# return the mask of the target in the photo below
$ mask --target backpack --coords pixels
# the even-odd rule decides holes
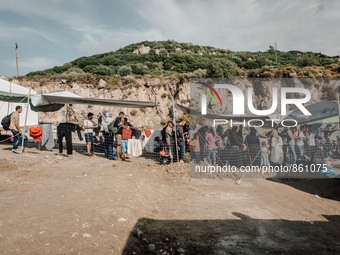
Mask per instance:
[[[122,139],[125,140],[131,139],[132,135],[132,130],[129,126],[125,126],[122,131]]]
[[[108,126],[108,130],[112,135],[113,133],[113,135],[117,133],[118,129],[119,128],[114,126],[115,120],[113,121],[111,123],[110,122]]]
[[[3,129],[7,131],[10,130],[9,128],[11,121],[11,117],[12,113],[8,115],[7,115],[2,119],[1,124]]]

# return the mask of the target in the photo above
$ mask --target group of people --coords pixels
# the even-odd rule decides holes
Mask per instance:
[[[336,125],[328,124],[323,128],[311,125],[303,125],[299,127],[283,128],[276,128],[264,134],[260,134],[258,129],[252,127],[234,126],[230,129],[224,130],[222,126],[212,127],[204,126],[198,129],[193,128],[189,130],[187,123],[184,119],[179,119],[175,125],[169,120],[161,132],[161,136],[154,139],[155,151],[167,150],[169,154],[171,163],[175,161],[184,162],[185,151],[191,151],[191,158],[194,162],[207,161],[211,164],[251,165],[269,166],[271,164],[281,165],[285,163],[295,164],[303,158],[307,158],[314,162],[317,158],[322,160],[326,157],[340,157],[340,128]],[[128,150],[128,141],[138,129],[133,126],[122,111],[114,119],[107,111],[97,116],[98,122],[94,122],[94,114],[89,112],[83,126],[88,156],[92,156],[95,133],[102,133],[105,157],[110,160],[122,160],[129,159]],[[19,122],[22,106],[17,106],[15,111],[10,116],[9,129],[13,135],[13,153],[20,153],[18,148],[22,143],[22,130]],[[192,129],[197,132],[191,133]]]
[[[324,129],[311,125],[301,125],[298,129],[297,127],[285,128],[276,128],[264,134],[260,134],[258,130],[254,127],[246,128],[242,126],[234,126],[230,129],[224,130],[221,125],[215,128],[206,126],[202,127],[195,132],[190,143],[192,150],[191,157],[194,162],[206,161],[214,165],[218,164],[222,165],[229,164],[238,166],[243,165],[255,165],[268,166],[272,164],[277,165],[281,165],[286,163],[295,164],[304,160],[312,161],[317,159],[322,160],[327,156],[339,156],[340,132],[336,125],[328,124]]]
[[[155,138],[155,152],[163,151],[167,150],[170,158],[170,163],[177,161],[184,164],[185,154],[187,150],[188,152],[189,136],[188,127],[185,119],[182,118],[177,121],[175,126],[173,121],[168,121],[164,128],[162,129],[161,134],[161,139],[158,137]]]
[[[87,149],[87,155],[92,157],[92,151],[94,140],[95,133],[101,132],[103,136],[104,141],[103,141],[105,157],[110,160],[124,160],[129,159],[128,150],[128,139],[132,139],[132,133],[134,129],[133,125],[129,122],[127,118],[123,112],[119,113],[118,117],[114,118],[111,117],[110,113],[106,111],[107,112],[97,115],[98,123],[94,123],[94,114],[90,112],[87,117],[83,124],[84,133]]]

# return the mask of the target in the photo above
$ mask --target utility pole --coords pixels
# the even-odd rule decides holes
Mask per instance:
[[[18,57],[18,45],[19,44],[15,43],[16,58],[16,75],[17,79],[19,76],[19,72]]]
[[[338,107],[338,117],[339,115],[338,124],[340,128],[340,102],[339,98],[340,86],[338,86],[336,90],[336,94]]]
[[[275,42],[275,56],[276,64],[278,64],[278,60],[277,51],[277,42]]]

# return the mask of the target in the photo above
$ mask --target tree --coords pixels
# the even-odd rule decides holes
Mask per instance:
[[[233,62],[229,60],[225,59],[220,59],[215,61],[213,60],[210,64],[207,69],[207,77],[216,78],[229,78],[236,77],[240,72],[241,71],[239,67]]]

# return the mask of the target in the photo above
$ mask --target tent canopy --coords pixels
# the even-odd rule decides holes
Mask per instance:
[[[312,114],[311,116],[307,116],[302,113],[299,109],[297,109],[290,113],[286,118],[289,119],[294,119],[300,124],[308,123],[312,122],[321,121],[335,116],[339,116],[339,107],[337,101],[322,101],[320,102],[319,102],[308,105],[305,106],[308,111]]]
[[[16,110],[14,108],[18,105],[22,106],[23,110],[22,114],[20,114],[20,124],[25,122],[26,111],[28,111],[27,118],[27,126],[34,126],[38,124],[38,113],[34,112],[31,107],[27,103],[27,96],[29,93],[29,88],[24,87],[14,83],[1,79],[0,80],[0,93],[4,93],[4,97],[0,97],[0,119]],[[31,90],[31,94],[33,95],[37,94],[35,90]],[[9,100],[11,94],[15,94],[18,96],[15,96]]]
[[[114,106],[128,108],[140,108],[155,107],[159,105],[153,102],[139,101],[132,101],[120,100],[104,99],[88,98],[84,98],[70,92],[66,91],[57,92],[38,95],[37,94],[31,95],[30,103],[33,111],[39,111],[44,112],[57,111],[61,109],[65,104],[81,104],[110,106]],[[5,92],[0,90],[0,101],[13,102],[19,102],[26,99],[28,94],[22,94]]]

